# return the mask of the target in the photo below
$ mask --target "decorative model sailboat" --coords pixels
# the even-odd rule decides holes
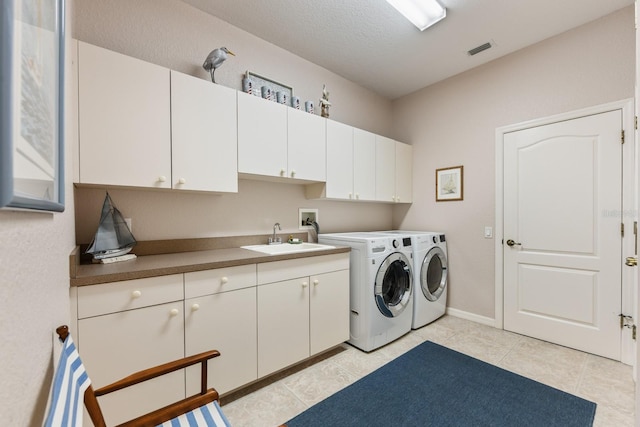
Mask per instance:
[[[92,242],[85,252],[93,255],[94,260],[104,260],[119,257],[129,253],[133,247],[137,242],[126,223],[121,213],[113,204],[113,203],[107,191],[103,205],[100,222],[96,233]],[[134,258],[135,255],[124,257],[127,259]]]

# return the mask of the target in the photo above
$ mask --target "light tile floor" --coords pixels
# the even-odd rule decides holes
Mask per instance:
[[[226,405],[222,398],[223,410],[233,427],[275,427],[285,422],[314,404],[345,387],[419,344],[428,340],[597,403],[597,408],[594,426],[634,426],[635,383],[632,378],[632,367],[607,359],[451,316],[444,317],[420,329],[413,331],[392,343],[368,354],[345,344],[346,350],[340,353],[282,379]]]

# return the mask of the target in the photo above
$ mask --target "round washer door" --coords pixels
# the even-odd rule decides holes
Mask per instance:
[[[444,252],[439,246],[434,246],[427,254],[422,262],[420,278],[420,286],[425,297],[430,301],[435,301],[443,294],[447,281],[447,260]]]
[[[412,283],[413,277],[409,260],[404,254],[397,252],[388,256],[383,262],[377,272],[375,286],[375,300],[379,310],[385,317],[395,317],[404,311],[411,301]]]

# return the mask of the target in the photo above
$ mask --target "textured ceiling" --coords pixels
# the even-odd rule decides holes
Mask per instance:
[[[187,3],[348,79],[391,99],[397,98],[439,81],[633,4],[633,0],[439,0],[447,9],[447,18],[421,33],[384,0],[182,0]],[[467,51],[486,42],[492,42],[493,48],[469,57]]]

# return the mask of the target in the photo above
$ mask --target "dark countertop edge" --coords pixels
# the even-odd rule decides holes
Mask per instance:
[[[218,249],[202,251],[186,252],[174,254],[151,255],[141,256],[133,260],[107,264],[75,265],[75,277],[70,277],[70,286],[75,287],[138,279],[229,267],[244,265],[312,257],[350,252],[351,247],[334,247],[336,248],[288,254],[276,255],[262,254],[258,252],[240,248]],[[185,258],[194,258],[194,262],[185,261]]]

